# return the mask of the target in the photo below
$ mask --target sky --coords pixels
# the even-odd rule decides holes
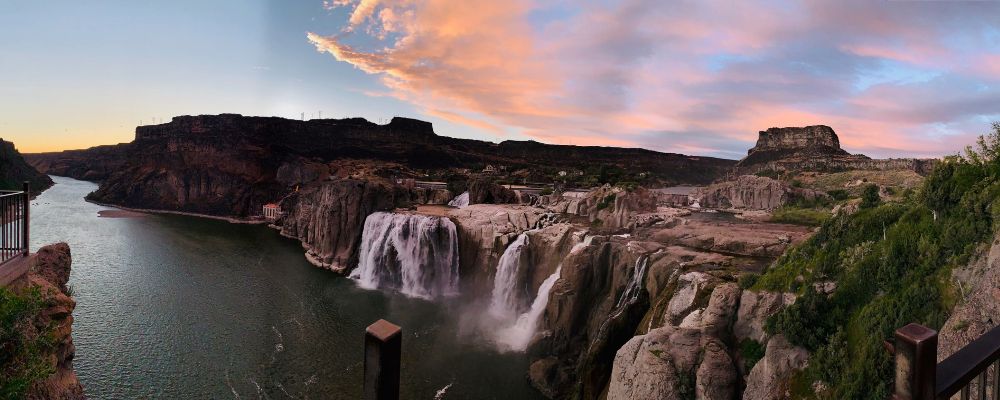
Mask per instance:
[[[432,121],[439,135],[496,141],[527,140],[564,144],[642,147],[660,151],[738,159],[753,145],[760,129],[821,124],[833,126],[846,150],[878,157],[932,157],[955,153],[1000,119],[1000,1],[840,0],[836,1],[506,0],[502,1],[418,0],[128,0],[62,1],[4,0],[0,5],[0,137],[14,142],[22,152],[52,151],[131,141],[136,125],[167,122],[172,116],[227,113],[294,118],[364,117],[377,123],[402,115]]]

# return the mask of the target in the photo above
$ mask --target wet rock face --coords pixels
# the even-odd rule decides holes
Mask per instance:
[[[49,356],[54,372],[46,378],[35,383],[28,391],[26,398],[31,400],[54,399],[72,400],[85,398],[82,387],[73,369],[73,359],[75,355],[75,347],[71,336],[73,318],[72,313],[76,305],[75,300],[69,296],[69,291],[66,285],[70,272],[72,259],[69,246],[63,242],[41,248],[29,261],[31,268],[28,274],[11,283],[10,289],[18,293],[37,289],[42,297],[42,301],[46,306],[40,310],[24,334],[29,337],[46,332],[50,327],[54,327],[48,334],[54,345]]]
[[[300,240],[307,251],[307,258],[315,265],[341,273],[346,273],[357,264],[357,253],[365,221],[368,216],[379,211],[389,211],[399,207],[409,206],[422,192],[384,183],[362,180],[342,179],[304,188],[285,199],[280,206],[288,213],[277,222],[283,235]]]

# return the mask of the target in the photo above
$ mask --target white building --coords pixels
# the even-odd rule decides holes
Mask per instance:
[[[271,203],[263,206],[263,214],[264,218],[270,220],[274,220],[278,218],[281,213],[280,207],[277,204]]]

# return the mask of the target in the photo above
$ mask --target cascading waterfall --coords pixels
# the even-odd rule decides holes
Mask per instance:
[[[525,351],[535,333],[540,318],[547,306],[552,288],[561,276],[562,261],[557,267],[554,273],[547,278],[541,285],[537,294],[529,310],[518,317],[512,326],[500,329],[497,333],[496,338],[497,344],[506,349],[514,351]],[[593,241],[593,236],[588,236],[583,240],[578,242],[571,249],[567,257],[578,252],[589,245]]]
[[[470,195],[468,191],[466,191],[452,199],[448,204],[450,206],[461,208],[469,205]]]
[[[638,258],[634,267],[632,277],[616,304],[615,308],[620,308],[623,306],[635,301],[638,297],[645,282],[646,271],[649,263],[649,256],[643,255]]]
[[[493,316],[503,319],[510,319],[517,315],[518,309],[517,288],[518,284],[517,280],[523,251],[530,244],[527,232],[521,234],[508,246],[499,260],[494,282],[490,307],[490,312]]]
[[[413,214],[402,214],[378,212],[366,217],[359,255],[359,266],[351,275],[363,288],[393,288],[407,295],[426,299],[459,294],[459,261],[456,225],[447,218]]]

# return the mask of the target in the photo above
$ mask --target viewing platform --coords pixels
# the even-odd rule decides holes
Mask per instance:
[[[0,287],[6,286],[26,273],[29,268],[28,256],[29,252],[29,237],[30,187],[26,181],[22,191],[0,191]]]

